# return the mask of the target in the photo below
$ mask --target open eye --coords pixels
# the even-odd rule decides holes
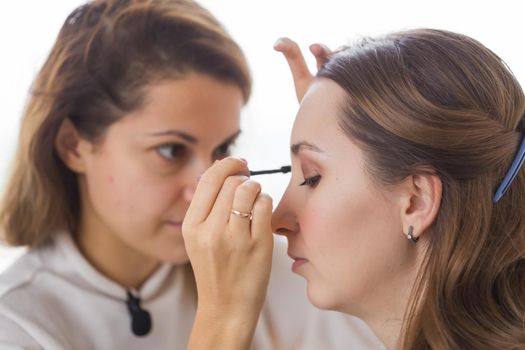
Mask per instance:
[[[213,159],[215,159],[219,160],[227,157],[231,155],[231,149],[234,145],[234,142],[226,142],[215,149],[213,156]]]
[[[303,186],[306,185],[310,187],[314,187],[318,184],[321,177],[320,175],[317,175],[312,177],[306,178],[305,179],[299,186]]]
[[[187,153],[187,148],[185,145],[181,144],[168,144],[157,147],[157,150],[160,155],[168,160],[172,160],[181,159],[185,157]]]

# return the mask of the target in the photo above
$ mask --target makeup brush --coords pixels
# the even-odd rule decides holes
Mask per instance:
[[[281,168],[277,169],[268,170],[252,171],[250,169],[250,176],[267,174],[282,173],[284,174],[290,172],[291,170],[291,166],[282,166]]]

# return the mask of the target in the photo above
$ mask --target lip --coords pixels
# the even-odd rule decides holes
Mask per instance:
[[[308,260],[293,253],[289,252],[288,251],[288,256],[295,261],[293,262],[292,266],[292,270],[293,272],[297,272],[297,271],[300,267],[308,262]]]
[[[290,258],[294,260],[301,259],[306,260],[305,258],[288,250],[287,253],[287,254]]]
[[[308,262],[308,260],[300,258],[296,259],[295,259],[293,264],[292,265],[292,271],[297,273],[297,271],[300,267]]]
[[[169,221],[166,221],[166,225],[167,224],[171,226],[180,227],[182,226],[182,221],[171,220],[167,220]]]

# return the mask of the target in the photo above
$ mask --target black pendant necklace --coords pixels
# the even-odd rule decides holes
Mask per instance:
[[[149,312],[141,308],[140,303],[141,302],[139,297],[135,297],[128,289],[127,294],[127,299],[126,303],[131,317],[131,329],[134,335],[139,336],[145,336],[150,332],[152,325],[151,317]]]

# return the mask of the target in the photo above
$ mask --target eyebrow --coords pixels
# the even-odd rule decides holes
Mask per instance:
[[[322,150],[318,147],[306,141],[303,141],[296,143],[291,146],[291,152],[293,155],[297,155],[300,151],[305,150],[322,153]]]
[[[238,130],[238,131],[229,137],[225,139],[225,141],[220,144],[223,145],[229,143],[233,143],[240,135],[242,131],[240,130]]]
[[[157,137],[162,136],[173,135],[181,138],[191,143],[196,144],[198,143],[198,139],[195,137],[187,133],[181,131],[175,130],[165,130],[167,131],[154,132],[145,134],[148,136],[152,136]]]
[[[145,135],[149,136],[153,136],[157,137],[162,136],[173,135],[181,138],[193,144],[197,144],[199,142],[197,138],[194,136],[182,131],[170,129],[170,130],[148,133]],[[222,144],[233,141],[234,140],[241,134],[241,130],[238,130],[231,136],[227,138],[226,139]]]

